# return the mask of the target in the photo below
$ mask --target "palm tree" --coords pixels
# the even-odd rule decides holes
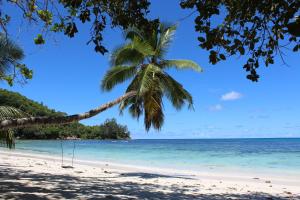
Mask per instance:
[[[126,99],[119,106],[121,113],[126,107],[134,118],[138,118],[144,113],[144,124],[147,131],[153,126],[156,129],[160,129],[164,123],[163,104],[163,97],[166,97],[178,111],[186,102],[191,109],[193,102],[192,97],[189,92],[184,89],[183,86],[170,76],[165,70],[174,67],[177,69],[192,69],[200,72],[202,69],[195,62],[188,60],[172,60],[164,59],[176,30],[176,26],[168,26],[161,23],[157,29],[147,33],[137,29],[133,28],[125,32],[125,37],[128,41],[113,52],[111,58],[111,67],[106,74],[102,81],[101,88],[105,91],[109,91],[117,85],[127,80],[132,79],[125,92],[136,91],[136,95]]]
[[[17,112],[22,113],[21,111],[11,107],[0,106],[0,138],[6,138],[8,132],[11,137],[11,129],[16,128],[39,125],[60,124],[65,124],[89,118],[94,116],[119,103],[129,97],[136,94],[133,92],[129,92],[110,102],[104,104],[96,108],[83,113],[65,116],[53,117],[42,116],[44,117],[36,116],[16,115]],[[22,65],[18,65],[20,60],[22,60],[24,56],[23,50],[20,47],[10,40],[4,35],[0,33],[0,80],[5,80],[10,84],[14,79],[16,74],[14,72],[16,68],[14,67],[21,67],[24,73],[25,78],[28,77],[26,72],[28,72],[27,68]],[[13,75],[9,74],[12,70]]]
[[[106,91],[110,90],[116,85],[132,78],[132,80],[127,89],[125,94],[114,100],[84,113],[65,116],[52,117],[46,116],[42,117],[38,116],[0,120],[0,130],[6,130],[16,128],[40,125],[61,124],[65,124],[89,118],[94,116],[120,103],[120,109],[121,113],[126,108],[128,108],[133,117],[137,118],[144,113],[145,129],[149,130],[151,126],[157,129],[161,128],[164,120],[162,100],[164,96],[168,98],[176,109],[181,109],[186,102],[191,109],[193,103],[192,96],[184,89],[182,85],[172,78],[165,70],[172,67],[179,69],[193,69],[197,71],[202,71],[200,67],[194,62],[189,60],[171,60],[163,59],[175,33],[176,27],[160,25],[157,30],[147,33],[132,28],[126,32],[126,38],[130,41],[114,51],[111,60],[112,66],[105,76],[102,82],[102,89]]]
[[[8,81],[7,82],[11,85],[14,78],[13,75],[8,74],[15,71],[14,70],[15,66],[24,58],[24,53],[22,49],[17,45],[6,37],[5,35],[0,33],[0,80]],[[4,120],[27,116],[26,114],[19,110],[15,108],[7,106],[0,106],[0,120]],[[0,136],[0,141],[5,143],[10,149],[14,146],[13,131],[14,130],[9,129],[7,130],[1,131]]]
[[[11,85],[16,75],[15,70],[19,63],[24,57],[24,53],[22,49],[16,44],[4,35],[5,34],[0,33],[0,80],[4,80],[8,82]]]

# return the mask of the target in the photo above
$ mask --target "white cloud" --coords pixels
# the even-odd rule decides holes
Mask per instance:
[[[221,96],[221,100],[225,101],[229,101],[236,100],[242,98],[242,94],[234,91],[230,91],[232,92],[229,92]]]
[[[221,111],[223,108],[223,106],[219,104],[215,104],[217,105],[213,105],[209,107],[209,110],[212,111]]]

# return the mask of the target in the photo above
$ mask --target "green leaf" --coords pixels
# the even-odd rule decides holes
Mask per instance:
[[[135,36],[131,42],[120,47],[114,50],[111,57],[111,65],[135,64],[139,64],[143,61],[145,57],[153,56],[155,53],[152,47],[147,41],[143,41],[139,38]]]
[[[37,13],[41,20],[42,20],[47,24],[49,25],[52,24],[52,13],[50,11],[46,10],[38,10]]]
[[[226,60],[226,58],[224,54],[220,54],[220,58],[223,60]]]
[[[198,72],[203,72],[203,69],[196,63],[190,60],[163,60],[161,64],[159,65],[163,68],[167,68],[174,67],[178,69],[192,69]]]
[[[148,91],[152,89],[153,89],[153,85],[155,78],[158,78],[154,75],[159,72],[161,71],[161,69],[152,64],[147,64],[141,72],[140,77],[141,77],[140,79],[139,88],[137,92],[138,92],[138,95],[142,96],[144,94]]]
[[[42,35],[40,34],[39,33],[35,39],[34,37],[34,42],[36,45],[40,45],[45,44],[45,41]]]
[[[109,91],[115,86],[118,84],[123,82],[128,79],[132,77],[136,74],[136,71],[137,67],[135,66],[114,66],[106,73],[103,80],[102,81],[101,86],[102,90]]]
[[[160,26],[160,34],[158,39],[158,43],[156,49],[156,56],[160,57],[164,56],[164,55],[167,51],[173,39],[173,37],[177,28],[177,26],[175,25],[171,26],[167,26],[162,24]],[[156,34],[158,34],[157,32]]]
[[[164,88],[164,92],[163,92],[166,96],[172,103],[173,106],[178,110],[182,108],[182,106],[186,103],[188,103],[188,107],[191,108],[193,107],[193,100],[191,94],[183,88],[183,86],[174,79],[171,76],[166,73],[162,73],[158,75],[161,81],[160,81],[162,86],[160,87]]]

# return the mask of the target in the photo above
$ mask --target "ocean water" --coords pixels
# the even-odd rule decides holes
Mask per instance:
[[[254,170],[282,172],[300,173],[300,139],[278,139],[184,139],[162,140],[140,140],[120,141],[86,140],[67,141],[53,140],[44,141],[42,140],[19,140],[16,144],[16,151],[31,152],[48,155],[61,156],[63,148],[64,157],[72,157],[74,148],[74,156],[75,160],[103,161],[123,164],[181,169],[186,170],[221,169],[231,169]]]

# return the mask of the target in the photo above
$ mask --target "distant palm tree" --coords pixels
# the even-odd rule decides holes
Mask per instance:
[[[24,53],[22,49],[16,44],[8,38],[3,34],[0,33],[0,80],[4,80],[11,84],[14,78],[15,74],[15,68],[20,61],[24,58]]]
[[[0,80],[4,80],[11,84],[14,78],[13,75],[16,64],[24,58],[24,53],[22,49],[17,45],[6,37],[5,35],[0,33]],[[23,112],[15,108],[7,106],[0,106],[0,120],[4,120],[23,117],[28,116]],[[12,148],[14,145],[13,135],[13,131],[10,129],[2,131],[1,130],[0,137],[0,141],[4,142],[8,147]],[[12,75],[8,73],[12,72]]]
[[[189,92],[184,89],[183,86],[170,76],[165,70],[173,67],[177,69],[192,69],[200,72],[202,69],[195,62],[188,60],[171,60],[165,59],[166,54],[173,37],[176,30],[176,26],[168,26],[161,23],[157,29],[146,33],[140,30],[133,28],[125,32],[125,37],[128,41],[113,52],[111,58],[111,67],[106,74],[102,82],[101,86],[104,91],[109,91],[117,85],[129,79],[133,79],[125,92],[135,91],[136,95],[122,101],[119,108],[121,112],[127,107],[134,118],[139,118],[141,114],[144,114],[144,124],[147,131],[153,126],[156,129],[160,129],[164,123],[163,104],[164,95],[178,111],[186,102],[191,109],[193,102],[192,97]]]

